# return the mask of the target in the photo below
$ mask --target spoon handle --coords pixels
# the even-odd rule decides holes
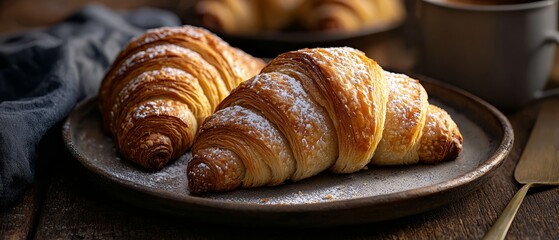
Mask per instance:
[[[529,189],[534,183],[529,183],[525,185],[516,193],[492,227],[484,237],[483,239],[486,240],[492,239],[496,240],[500,240],[504,239],[513,220],[525,196]]]

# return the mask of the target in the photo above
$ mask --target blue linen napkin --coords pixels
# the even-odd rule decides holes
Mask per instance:
[[[44,29],[21,33],[9,36],[0,36],[0,208],[11,205],[19,199],[26,188],[33,182],[37,157],[37,148],[41,139],[49,129],[62,120],[68,115],[77,102],[90,95],[95,95],[106,70],[118,53],[131,38],[141,34],[146,29],[164,26],[175,26],[181,23],[174,14],[166,11],[148,8],[144,8],[128,12],[114,12],[100,5],[88,5],[55,26]]]

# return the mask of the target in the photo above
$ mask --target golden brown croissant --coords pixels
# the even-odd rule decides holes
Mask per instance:
[[[179,157],[191,146],[199,125],[211,114],[222,99],[242,81],[256,74],[265,65],[262,61],[230,46],[212,33],[200,28],[189,26],[167,27],[150,30],[130,43],[116,58],[102,82],[99,93],[99,104],[105,127],[114,137],[122,156],[148,169],[160,169],[172,159]]]
[[[405,13],[403,3],[398,0],[314,0],[305,2],[307,3],[302,7],[301,21],[308,29],[327,30],[339,30],[348,31],[357,30],[364,27],[368,27],[402,20]]]
[[[446,111],[428,103],[427,94],[419,82],[405,75],[392,73],[384,71],[384,75],[389,85],[389,97],[387,105],[383,135],[370,163],[378,165],[392,165],[411,164],[419,162],[433,163],[456,158],[461,149],[462,137],[457,126]]]
[[[445,111],[427,103],[427,94],[418,81],[403,75],[386,72],[374,61],[366,57],[364,53],[350,47],[306,49],[285,53],[272,60],[259,74],[241,84],[218,106],[218,110],[205,121],[193,146],[193,157],[187,167],[188,184],[191,192],[224,191],[240,187],[274,186],[289,180],[296,181],[307,178],[327,169],[335,173],[349,173],[361,170],[371,162],[375,164],[408,164],[420,161],[429,163],[456,158],[461,149],[462,137],[456,125]]]

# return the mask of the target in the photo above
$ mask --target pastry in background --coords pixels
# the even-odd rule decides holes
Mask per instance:
[[[241,34],[272,31],[350,31],[401,21],[405,16],[405,8],[402,0],[198,0],[194,9],[197,18],[203,26],[216,31],[232,34]]]
[[[239,33],[254,32],[260,30],[260,19],[256,4],[259,0],[201,0],[196,3],[195,9],[196,16],[203,26],[215,31],[230,33],[235,32]]]
[[[264,66],[264,62],[230,46],[224,41],[205,29],[189,26],[167,27],[150,30],[130,43],[117,57],[111,66],[101,84],[99,95],[99,105],[105,127],[112,135],[121,154],[124,158],[151,170],[161,169],[170,161],[184,154],[191,146],[199,127],[207,116],[211,114],[222,99],[241,82],[253,76]]]
[[[216,31],[228,33],[251,33],[266,30],[279,30],[291,24],[303,0],[199,0],[195,6],[195,12],[196,16],[203,26]]]
[[[300,6],[307,0],[260,0],[260,9],[259,9],[263,17],[264,27],[265,30],[278,30],[283,29],[292,25],[294,20],[299,12]]]
[[[403,20],[405,14],[405,10],[402,2],[398,0],[312,0],[306,2],[301,11],[301,23],[308,29],[331,31],[353,31],[365,28],[399,21]]]

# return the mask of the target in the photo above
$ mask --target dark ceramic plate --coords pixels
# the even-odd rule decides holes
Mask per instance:
[[[103,130],[96,99],[89,99],[77,106],[65,123],[63,130],[65,143],[77,160],[103,189],[128,203],[144,208],[207,222],[247,225],[288,226],[324,226],[354,224],[392,219],[427,211],[465,197],[480,187],[500,166],[512,147],[513,137],[512,129],[506,118],[492,106],[467,93],[417,75],[429,94],[431,102],[447,110],[457,123],[464,137],[463,151],[456,160],[436,165],[420,165],[389,167],[373,167],[350,175],[337,175],[326,173],[295,183],[288,183],[280,186],[238,190],[225,193],[193,195],[188,192],[185,171],[189,153],[159,172],[146,172],[120,158],[112,139]]]

